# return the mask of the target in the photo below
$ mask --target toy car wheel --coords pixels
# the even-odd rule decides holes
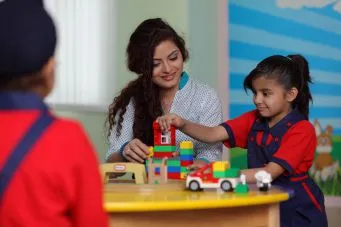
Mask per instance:
[[[263,186],[259,187],[259,190],[262,191],[268,191],[270,187],[271,186],[267,183],[264,183]]]
[[[194,180],[195,181],[191,181],[189,185],[189,189],[192,191],[199,191],[200,190],[200,186],[199,182],[198,182]]]
[[[231,191],[232,189],[232,185],[229,181],[225,180],[223,181],[222,181],[220,186],[223,191],[228,192],[226,191]]]

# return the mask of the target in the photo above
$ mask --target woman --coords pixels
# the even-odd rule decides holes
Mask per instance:
[[[127,62],[129,70],[136,73],[139,77],[129,83],[114,100],[110,106],[107,120],[109,124],[109,131],[108,135],[110,144],[106,157],[106,162],[118,162],[125,161],[143,163],[149,154],[148,147],[153,145],[153,121],[159,116],[170,112],[174,112],[195,122],[210,126],[218,125],[222,120],[222,112],[220,102],[215,91],[207,85],[198,82],[189,77],[187,73],[183,71],[183,64],[188,58],[188,53],[183,39],[166,22],[159,18],[144,20],[131,35],[127,49]],[[176,131],[177,149],[181,141],[190,140],[194,142],[195,157],[194,166],[200,166],[212,161],[221,160],[222,144],[205,144],[194,140],[181,132]]]

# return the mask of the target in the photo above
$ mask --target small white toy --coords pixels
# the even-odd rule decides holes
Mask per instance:
[[[268,191],[271,186],[272,177],[271,177],[270,173],[269,173],[264,170],[259,170],[255,175],[255,176],[257,183],[257,187],[258,187],[260,191]]]

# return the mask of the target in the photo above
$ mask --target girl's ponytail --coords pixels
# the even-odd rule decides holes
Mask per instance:
[[[297,82],[293,84],[297,84],[298,94],[293,104],[299,111],[302,114],[308,119],[309,117],[309,102],[312,101],[312,97],[309,86],[312,81],[309,71],[309,66],[307,61],[303,56],[299,55],[288,55],[287,57],[291,59],[292,62],[293,60],[294,66],[294,70],[295,74],[296,74],[293,79],[298,81]],[[298,78],[296,77],[295,76],[298,76]]]

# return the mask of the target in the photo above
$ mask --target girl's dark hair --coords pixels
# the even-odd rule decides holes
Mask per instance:
[[[309,102],[312,101],[312,97],[309,86],[312,82],[309,71],[309,66],[307,60],[303,56],[299,55],[289,55],[287,56],[275,55],[267,58],[261,61],[249,74],[244,81],[244,89],[247,90],[248,89],[253,90],[252,83],[257,77],[263,76],[275,79],[288,90],[293,87],[297,88],[298,92],[297,96],[293,102],[293,108],[297,108],[299,112],[305,116],[308,120],[309,112]]]
[[[107,118],[108,130],[107,136],[109,137],[114,126],[117,125],[116,130],[118,138],[121,134],[123,115],[125,114],[127,106],[131,100],[134,102],[135,108],[133,128],[133,138],[137,138],[148,145],[153,145],[153,131],[152,124],[156,117],[162,115],[162,109],[160,99],[160,92],[159,87],[154,84],[151,79],[153,71],[153,57],[156,46],[165,41],[172,41],[179,49],[185,62],[188,58],[188,52],[185,46],[185,42],[169,24],[160,18],[153,19],[148,19],[142,22],[131,35],[126,51],[127,57],[127,65],[129,70],[137,74],[139,76],[127,85],[114,100],[109,109]]]

